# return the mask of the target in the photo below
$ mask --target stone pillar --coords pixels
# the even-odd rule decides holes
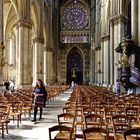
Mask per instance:
[[[104,84],[108,84],[109,82],[109,76],[110,78],[109,74],[110,76],[109,69],[110,65],[109,60],[109,37],[107,34],[106,36],[102,36],[104,37],[102,38],[104,42],[103,49],[103,78]]]
[[[140,21],[140,17],[139,15],[139,19],[138,18],[138,0],[131,0],[131,29],[132,41],[133,39],[135,43],[138,44],[138,20],[139,20]],[[140,36],[140,28],[139,30],[139,38]],[[139,1],[139,5],[140,7],[140,3]],[[140,10],[139,11],[140,13]]]
[[[1,44],[2,42],[3,40],[4,42],[3,37],[3,33],[4,27],[3,22],[4,24],[3,19],[3,0],[0,0],[0,45],[1,45]],[[3,76],[4,78],[3,66],[0,65],[0,85],[4,84],[3,83],[3,79],[4,81]],[[1,47],[3,46],[1,46],[0,47],[0,61],[2,60],[3,52]],[[0,63],[1,63],[2,62],[0,62]]]
[[[43,77],[45,85],[47,82],[47,66],[48,68],[47,61],[47,47],[44,47],[44,77]]]
[[[110,83],[112,86],[114,79],[114,22],[112,21],[110,21],[110,46],[109,50],[110,54],[109,53],[110,56],[110,60],[109,58],[110,62]]]
[[[18,67],[19,57],[19,26],[17,24],[16,29],[16,81],[15,81],[17,85],[19,82],[20,82],[18,77],[19,73]]]
[[[2,37],[4,27],[3,22],[3,0],[0,0],[0,44],[3,40],[3,35]]]
[[[121,61],[121,54],[116,52],[115,49],[116,48],[118,47],[120,42],[121,42],[123,37],[124,37],[125,31],[124,32],[126,21],[127,21],[123,15],[118,15],[113,18],[114,22],[114,83],[116,82],[117,78],[117,65],[115,64],[118,64],[118,61]]]
[[[16,75],[17,81],[17,85],[31,85],[32,80],[31,75],[31,29],[32,27],[31,20],[27,20],[23,19],[22,20],[18,20],[17,25],[18,26],[17,29],[17,38],[18,36],[17,43],[17,64],[16,62],[17,70],[17,77]]]
[[[94,46],[95,48],[94,43],[92,46],[91,44],[90,56],[91,56],[90,60],[90,64],[89,75],[89,79],[91,84],[95,83],[95,73],[94,75],[95,71],[95,53]]]
[[[138,17],[136,14],[136,18],[138,18],[138,22],[139,24],[140,22],[140,0],[135,0],[138,1]],[[140,25],[138,24],[138,46],[140,46]],[[131,17],[132,17],[132,16],[131,15]]]
[[[44,68],[44,50],[43,46],[44,42],[44,39],[39,37],[35,37],[37,38],[34,38],[34,54],[35,52],[34,57],[34,63],[35,61],[34,66],[34,75],[33,80],[35,83],[37,79],[39,79],[43,80],[44,78],[44,73],[45,75]]]

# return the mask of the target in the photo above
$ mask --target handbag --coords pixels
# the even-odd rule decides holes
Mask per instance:
[[[44,97],[42,96],[37,96],[35,99],[36,104],[37,103],[44,104]]]

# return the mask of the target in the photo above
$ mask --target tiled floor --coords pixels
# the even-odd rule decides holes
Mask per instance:
[[[9,125],[9,134],[5,134],[5,136],[4,140],[49,140],[48,132],[48,128],[57,124],[57,114],[63,113],[62,112],[62,108],[69,97],[72,91],[72,90],[69,89],[55,99],[55,100],[48,104],[44,110],[43,115],[43,119],[39,121],[35,124],[28,119],[23,120],[18,129],[16,126],[16,121],[15,124],[11,121]],[[1,138],[1,134],[0,136],[0,140],[2,140]]]

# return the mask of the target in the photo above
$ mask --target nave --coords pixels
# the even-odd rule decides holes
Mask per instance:
[[[50,136],[49,135],[49,129],[60,124],[58,128],[62,128],[62,126],[69,127],[69,133],[63,133],[63,131],[56,133],[52,134],[52,138],[54,137],[60,140],[64,139],[67,140],[87,140],[86,137],[91,140],[93,140],[93,136],[97,140],[124,140],[124,132],[127,132],[126,135],[129,135],[128,131],[135,129],[135,133],[138,133],[139,135],[136,134],[136,137],[140,138],[140,130],[139,132],[140,126],[140,94],[130,93],[132,94],[117,94],[110,90],[105,87],[91,86],[84,85],[82,86],[74,86],[74,90],[68,89],[62,92],[58,95],[52,100],[50,100],[43,112],[43,119],[38,121],[39,115],[37,117],[37,123],[33,123],[29,118],[23,118],[25,116],[22,116],[22,122],[19,126],[11,120],[8,125],[9,129],[9,134],[5,134],[5,140],[49,140]],[[63,114],[68,114],[62,118],[62,121],[58,119],[58,115]],[[136,140],[133,134],[128,140]],[[68,117],[70,113],[72,117]],[[33,113],[30,117],[33,118]],[[101,134],[104,132],[104,135]],[[72,126],[71,128],[68,126]]]
[[[16,123],[16,121],[13,123],[12,119],[8,125],[9,130],[7,131],[10,133],[6,134],[6,131],[4,135],[4,140],[44,140],[49,140],[49,137],[48,128],[57,124],[57,114],[63,113],[61,112],[63,111],[62,109],[65,103],[69,97],[72,91],[70,90],[66,90],[66,91],[58,96],[52,101],[47,104],[45,109],[43,111],[43,119],[39,121],[39,119],[38,121],[39,116],[37,116],[37,123],[35,124],[29,119],[28,118],[24,118],[24,116],[23,116],[21,124],[19,124],[19,128],[17,128]],[[0,140],[3,140],[1,137],[1,133],[0,136]],[[33,116],[33,111],[32,114]],[[33,117],[32,115],[31,118]],[[39,115],[39,112],[38,113]]]

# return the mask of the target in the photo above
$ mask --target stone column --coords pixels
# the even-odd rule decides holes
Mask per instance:
[[[103,49],[104,47],[103,52],[103,62],[104,60],[103,64],[104,62],[103,69],[103,78],[104,84],[108,84],[109,82],[109,74],[110,76],[109,69],[110,65],[109,60],[109,36],[107,35],[103,37],[104,40],[104,44]]]
[[[2,42],[3,42],[4,40],[3,40],[3,30],[4,30],[4,26],[3,23],[5,22],[3,21],[3,0],[0,0],[0,45],[1,45]],[[0,64],[0,85],[2,85],[3,84],[3,81],[4,80],[3,77],[4,77],[3,66],[1,66],[1,64]],[[0,61],[2,61],[3,51],[2,51],[2,48],[1,48],[2,46],[0,46]],[[1,62],[0,63],[1,63]]]
[[[19,56],[19,26],[17,24],[16,29],[16,82],[15,80],[16,84],[20,82],[19,80],[18,82],[19,78],[18,79],[19,72],[18,68]]]
[[[140,22],[140,15],[138,18],[138,0],[131,0],[131,32],[132,38],[137,45],[138,43],[138,19]],[[140,28],[139,30],[139,38],[140,36]],[[139,1],[139,5],[140,7],[140,3]],[[140,40],[139,43],[140,45]],[[140,13],[140,10],[139,11]]]
[[[92,46],[91,44],[90,55],[90,64],[89,75],[89,79],[91,84],[95,83],[95,73],[94,75],[95,71],[95,53],[94,46],[95,48],[94,43]]]
[[[0,0],[0,44],[3,40],[3,34],[2,36],[4,27],[3,22],[4,22],[3,19],[3,15],[4,17],[3,12],[3,0]]]
[[[47,61],[47,47],[44,47],[44,75],[43,80],[44,78],[44,83],[47,83],[47,66],[48,68]]]
[[[136,19],[138,17],[138,23],[140,23],[140,0],[135,0],[138,1],[138,16],[136,14]],[[138,44],[140,47],[140,25],[138,25]],[[132,17],[132,16],[131,15],[131,17]]]
[[[109,58],[110,62],[110,83],[112,86],[114,79],[114,23],[111,19],[110,24],[110,49],[109,47],[110,52],[109,50],[110,54],[109,53],[110,56],[110,60]]]
[[[17,64],[16,62],[17,70],[17,82],[16,80],[17,85],[31,85],[31,80],[32,82],[31,75],[31,29],[32,27],[31,20],[27,20],[23,19],[22,20],[18,20],[17,25],[18,26],[17,29],[17,37],[18,35],[17,44]]]
[[[117,65],[115,64],[118,64],[118,61],[121,61],[121,54],[116,52],[115,49],[116,48],[120,45],[118,44],[122,41],[122,37],[123,39],[125,32],[124,34],[125,30],[124,32],[126,21],[125,17],[122,15],[118,15],[113,19],[114,21],[114,84],[116,82],[117,78]]]
[[[35,83],[37,79],[42,79],[43,81],[44,73],[45,73],[44,70],[44,50],[43,46],[44,42],[44,39],[39,37],[35,37],[37,38],[34,38],[34,54],[35,52],[34,57],[34,63],[35,61],[34,66],[34,75],[33,80]]]

